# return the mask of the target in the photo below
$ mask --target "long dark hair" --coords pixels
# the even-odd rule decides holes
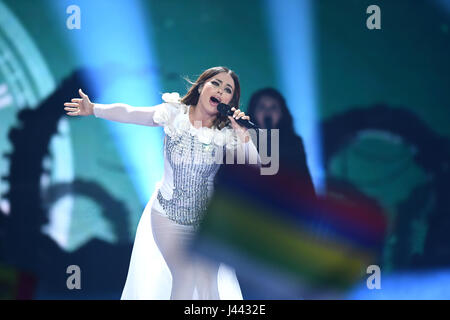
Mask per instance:
[[[240,86],[239,79],[236,73],[230,69],[222,66],[213,67],[206,70],[199,76],[195,82],[190,81],[188,78],[185,78],[191,85],[187,93],[181,100],[183,104],[195,106],[198,102],[200,95],[198,91],[199,87],[203,85],[208,79],[222,72],[226,72],[231,76],[234,81],[235,87],[234,91],[233,96],[229,104],[232,107],[239,109],[240,95]],[[220,129],[226,126],[230,123],[229,119],[225,116],[218,114],[217,117],[213,123],[213,127]]]
[[[273,88],[268,87],[259,90],[254,93],[251,97],[247,111],[247,113],[251,119],[256,119],[255,114],[256,108],[260,99],[266,96],[270,97],[276,100],[280,106],[282,115],[279,123],[278,124],[278,128],[284,128],[280,132],[282,131],[287,134],[296,135],[294,128],[292,116],[287,106],[286,102],[284,98],[279,91]]]

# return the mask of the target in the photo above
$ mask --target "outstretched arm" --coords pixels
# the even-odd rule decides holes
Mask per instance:
[[[122,103],[104,104],[92,103],[87,95],[80,89],[79,90],[80,98],[75,98],[68,102],[64,103],[65,108],[64,108],[69,116],[86,116],[93,115],[96,117],[118,122],[152,126],[161,126],[153,120],[153,115],[159,108],[163,108],[164,103],[151,107],[135,107]]]

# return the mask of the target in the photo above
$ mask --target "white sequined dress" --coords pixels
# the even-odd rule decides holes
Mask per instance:
[[[231,153],[242,155],[247,163],[259,164],[260,160],[256,148],[252,142],[241,143],[233,129],[228,127],[221,130],[193,125],[189,119],[189,106],[180,103],[178,93],[165,93],[163,97],[164,103],[151,107],[134,107],[119,103],[106,105],[94,104],[94,116],[114,121],[151,126],[163,126],[165,134],[164,147],[164,173],[142,215],[137,229],[126,283],[122,295],[122,299],[169,299],[170,295],[172,276],[155,242],[152,232],[152,215],[156,212],[168,218],[185,230],[194,231],[201,221],[203,212],[212,193],[214,178],[224,158]],[[218,276],[220,299],[243,299],[234,271],[230,267],[221,263]]]

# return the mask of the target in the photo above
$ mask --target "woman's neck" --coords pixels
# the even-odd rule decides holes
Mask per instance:
[[[191,106],[189,109],[189,119],[191,123],[194,127],[199,128],[203,126],[206,127],[211,128],[215,119],[216,115],[211,115],[203,111],[202,108],[197,105],[198,106]]]

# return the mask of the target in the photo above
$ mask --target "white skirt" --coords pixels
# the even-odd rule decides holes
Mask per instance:
[[[147,204],[138,224],[127,277],[121,298],[122,300],[130,299],[134,300],[141,299],[149,300],[182,299],[205,299],[242,300],[242,294],[234,270],[222,263],[217,263],[197,255],[190,254],[186,249],[189,242],[195,235],[194,227],[178,224],[154,208],[158,188],[158,184],[156,190]]]

